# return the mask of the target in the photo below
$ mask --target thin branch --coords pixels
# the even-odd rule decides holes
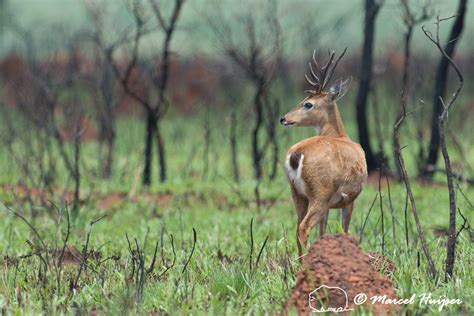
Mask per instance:
[[[194,253],[195,248],[197,240],[197,234],[195,229],[193,226],[193,244],[192,249],[190,253],[184,266],[183,267],[182,272],[183,274],[186,270],[188,265],[189,264]]]
[[[462,217],[463,221],[463,223],[461,227],[458,231],[456,235],[456,241],[460,233],[465,229],[470,229],[470,226],[466,218],[462,213],[460,209],[458,207],[458,212],[461,217]]]
[[[456,198],[453,180],[453,174],[449,154],[446,143],[446,121],[450,109],[456,100],[463,87],[464,79],[458,67],[443,47],[440,41],[439,32],[441,22],[449,20],[454,17],[442,19],[438,15],[435,23],[436,27],[436,38],[423,26],[422,29],[426,37],[433,43],[455,71],[458,77],[458,84],[457,88],[449,100],[448,104],[445,103],[442,96],[438,96],[439,100],[443,107],[443,110],[439,117],[438,127],[439,131],[440,145],[445,165],[449,198],[449,204],[450,208],[449,215],[449,232],[447,246],[446,271],[445,276],[445,282],[453,276],[455,257],[455,251],[458,234],[456,230]]]
[[[431,274],[433,278],[437,278],[437,271],[433,259],[430,254],[429,249],[425,237],[424,232],[419,219],[416,204],[413,193],[411,187],[410,179],[409,179],[400,145],[399,134],[399,129],[407,116],[406,107],[405,102],[402,102],[402,114],[397,120],[394,126],[394,136],[395,152],[400,168],[402,176],[407,192],[409,198],[410,204],[415,221],[419,236],[421,240],[422,246],[425,256],[427,259]],[[402,101],[406,99],[402,97]]]
[[[363,224],[360,231],[359,236],[360,234],[359,240],[359,244],[363,243],[362,242],[362,238],[365,228],[366,225],[370,214],[377,200],[378,195],[379,193],[377,192],[373,200],[373,201],[370,206],[366,216]]]

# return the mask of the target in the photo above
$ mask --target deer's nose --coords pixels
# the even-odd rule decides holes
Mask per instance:
[[[285,122],[285,118],[283,115],[280,119],[280,124],[283,124]]]

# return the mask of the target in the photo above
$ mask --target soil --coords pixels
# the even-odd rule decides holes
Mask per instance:
[[[379,180],[381,189],[387,188],[387,177],[389,182],[390,186],[392,186],[392,184],[401,183],[403,184],[403,181],[400,182],[395,174],[390,174],[384,175],[384,174],[380,177],[379,171],[373,171],[368,174],[366,184],[378,188],[379,186]],[[431,181],[418,176],[411,181],[416,181],[416,183],[423,187],[438,188],[446,188],[446,184],[441,182]]]
[[[63,259],[63,263],[66,265],[76,265],[80,264],[83,259],[83,257],[81,253],[76,247],[71,245],[67,245],[64,250]],[[63,249],[60,249],[60,254],[62,250]]]
[[[78,265],[82,262],[83,258],[82,254],[75,246],[71,245],[66,245],[63,253],[63,248],[59,247],[56,251],[52,249],[48,250],[49,256],[55,260],[59,260],[59,259],[62,254],[62,263],[65,265]],[[28,253],[28,254],[17,256],[10,256],[6,255],[3,259],[5,263],[9,266],[17,266],[20,260],[32,257],[38,254],[34,253]],[[89,255],[90,257],[93,253],[91,251]],[[39,253],[44,253],[40,251]]]
[[[99,209],[111,209],[120,206],[127,198],[127,194],[123,193],[112,193],[102,197],[101,199],[98,199],[97,204],[96,204]]]
[[[136,203],[143,201],[147,203],[153,203],[161,208],[170,207],[176,196],[170,193],[150,193],[144,192],[130,197],[127,193],[111,192],[113,193],[104,194],[93,192],[90,193],[88,198],[91,198],[97,201],[96,206],[100,209],[111,209],[121,206],[124,202],[129,201]],[[16,201],[24,202],[30,199],[36,202],[41,201],[45,202],[49,200],[55,200],[51,197],[51,193],[46,190],[37,188],[28,188],[20,185],[6,184],[4,185],[0,185],[0,191],[8,192],[14,195]],[[72,192],[64,192],[58,188],[52,189],[54,195],[64,196],[65,200],[70,202],[74,200],[74,196]],[[82,198],[79,202],[82,205],[88,201]],[[12,203],[6,203],[7,205]]]
[[[211,203],[220,210],[227,211],[231,211],[240,207],[242,202],[247,206],[253,202],[245,200],[245,201],[234,202],[226,196],[217,192],[210,192],[208,195],[200,192],[189,191],[181,194],[177,194],[169,192],[143,192],[135,194],[131,194],[123,192],[110,192],[105,194],[97,192],[89,192],[86,198],[80,199],[79,203],[83,205],[92,200],[96,203],[97,208],[108,210],[120,207],[123,203],[128,202],[136,203],[143,202],[156,205],[159,208],[168,208],[177,200],[187,203],[194,203],[196,200],[202,203],[207,204]],[[74,199],[74,193],[69,191],[64,192],[62,188],[52,188],[51,192],[45,189],[37,188],[30,188],[22,185],[14,184],[0,184],[0,192],[7,192],[13,195],[16,202],[24,202],[31,201],[44,204],[51,200],[56,201],[60,197],[71,203]],[[278,200],[273,198],[260,200],[260,207],[269,208],[276,204]],[[4,204],[9,205],[13,204],[10,200]]]
[[[449,232],[448,227],[436,226],[431,227],[433,233],[437,238],[444,237],[448,236]]]
[[[382,188],[386,188],[387,186],[387,177],[390,185],[393,183],[397,183],[398,181],[397,177],[395,175],[387,174],[389,175],[382,174],[381,177],[379,171],[373,171],[368,174],[367,183],[367,184],[378,188],[379,184],[379,180],[380,182],[380,187]]]
[[[301,269],[297,276],[296,284],[286,305],[285,314],[295,307],[298,315],[310,315],[312,311],[309,300],[311,292],[323,285],[330,287],[339,287],[347,293],[347,308],[355,309],[359,306],[354,304],[354,299],[357,294],[364,293],[370,298],[375,295],[385,295],[393,300],[397,298],[395,291],[390,280],[378,272],[371,262],[370,257],[363,252],[355,238],[345,234],[321,236],[311,247],[308,254],[304,257]],[[313,298],[318,293],[321,301],[312,301],[313,307],[319,308],[323,305],[326,309],[330,307],[336,308],[341,307],[346,309],[346,295],[339,289],[331,289],[311,294]],[[396,305],[372,304],[368,298],[364,307],[373,311],[377,315],[390,313],[395,311]]]
[[[99,133],[98,128],[93,120],[85,117],[81,119],[79,124],[81,132],[80,140],[83,142],[96,141],[99,139]],[[71,142],[75,141],[76,135],[75,129],[71,128],[70,123],[66,123],[59,128],[61,137],[64,142]]]
[[[7,192],[13,195],[16,201],[23,202],[29,201],[33,201],[36,203],[44,203],[51,199],[52,193],[63,198],[67,201],[74,201],[74,196],[73,192],[68,191],[64,192],[58,188],[54,188],[51,192],[45,189],[39,188],[29,187],[21,185],[11,184],[0,184],[0,192]],[[13,203],[10,201],[1,201],[7,206]],[[79,204],[84,204],[85,200],[79,200]]]

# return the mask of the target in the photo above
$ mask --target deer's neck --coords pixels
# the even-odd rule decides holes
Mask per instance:
[[[333,137],[348,137],[346,132],[336,103],[335,102],[328,114],[328,118],[327,122],[320,127],[320,136]]]

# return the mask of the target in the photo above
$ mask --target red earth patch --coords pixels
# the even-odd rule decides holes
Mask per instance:
[[[318,297],[317,301],[312,300],[313,308],[319,305],[323,307],[346,308],[346,301],[348,309],[355,309],[359,308],[354,303],[354,299],[357,294],[362,293],[366,294],[369,298],[375,295],[385,295],[389,298],[396,299],[396,293],[390,280],[375,269],[368,255],[364,254],[355,238],[345,234],[322,236],[312,245],[308,254],[304,257],[301,269],[297,276],[296,284],[286,305],[285,314],[295,307],[298,315],[310,315],[313,311],[310,305],[310,294],[314,295],[315,290],[322,287],[337,287],[343,290],[333,289],[318,292]],[[395,305],[387,305],[379,303],[371,305],[368,299],[363,306],[377,315],[390,313],[396,310]]]

